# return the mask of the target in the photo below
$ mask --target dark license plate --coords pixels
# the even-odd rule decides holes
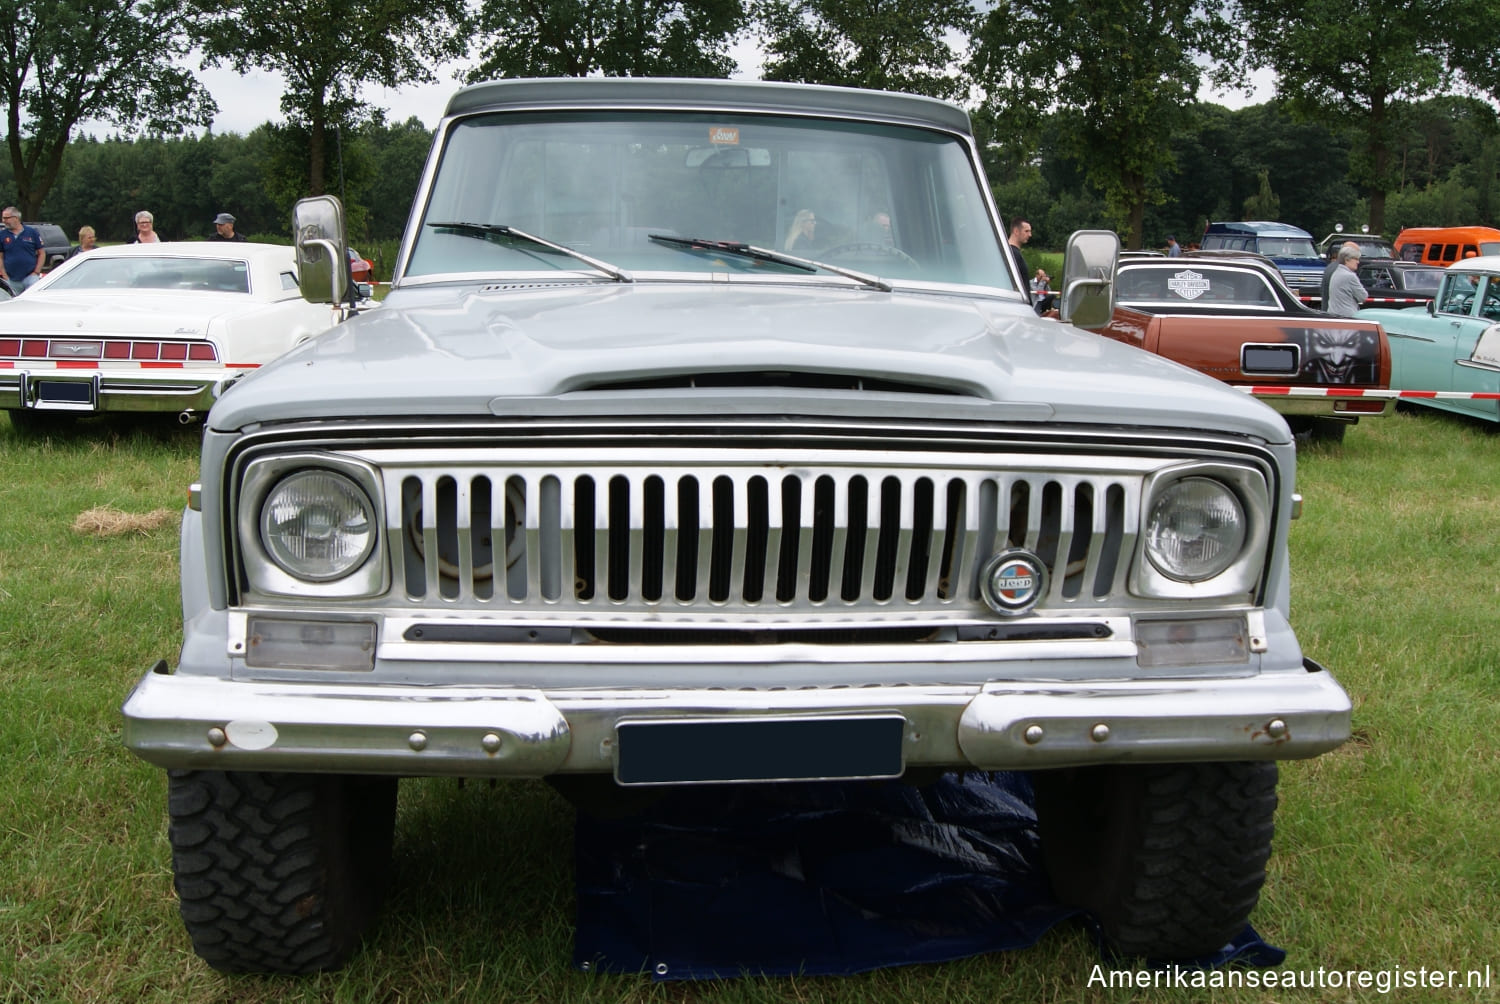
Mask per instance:
[[[631,721],[617,724],[616,780],[623,785],[898,777],[903,771],[902,751],[905,721],[897,715],[853,717]]]
[[[38,379],[33,381],[35,392],[35,400],[38,405],[66,405],[91,408],[94,404],[94,384],[90,381],[75,381]]]

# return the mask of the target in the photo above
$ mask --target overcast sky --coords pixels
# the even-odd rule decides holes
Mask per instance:
[[[212,68],[197,73],[220,107],[213,124],[215,132],[246,134],[267,121],[283,121],[279,105],[283,88],[279,75],[255,72],[242,76],[228,69]],[[456,66],[437,69],[438,79],[435,83],[392,89],[375,86],[366,89],[365,96],[370,103],[385,109],[388,123],[401,123],[413,115],[430,128],[436,126],[448,99],[461,85],[454,77]],[[1201,94],[1204,99],[1236,108],[1269,100],[1274,89],[1268,74],[1257,74],[1255,91],[1248,97],[1238,92],[1226,93],[1206,90]],[[753,78],[759,73],[759,54],[752,45],[735,52],[741,63],[737,77]],[[94,135],[106,135],[110,130],[88,129]]]

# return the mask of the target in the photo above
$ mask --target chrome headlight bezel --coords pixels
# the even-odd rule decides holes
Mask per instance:
[[[1154,598],[1231,598],[1248,599],[1259,586],[1270,542],[1272,502],[1265,475],[1253,468],[1220,463],[1194,463],[1175,466],[1155,473],[1147,478],[1141,504],[1137,558],[1133,565],[1131,587],[1137,595]],[[1190,479],[1207,479],[1227,490],[1239,505],[1245,522],[1244,537],[1238,552],[1220,572],[1195,580],[1180,578],[1165,572],[1151,554],[1151,520],[1158,503],[1167,491]]]
[[[237,497],[236,522],[239,550],[247,584],[256,593],[283,596],[362,597],[377,595],[388,588],[387,549],[383,496],[379,475],[371,466],[342,457],[311,453],[258,458],[247,465]],[[304,577],[293,573],[270,553],[262,536],[263,511],[274,490],[290,478],[312,470],[342,476],[357,488],[369,510],[374,530],[373,542],[359,562],[341,575],[324,578]]]

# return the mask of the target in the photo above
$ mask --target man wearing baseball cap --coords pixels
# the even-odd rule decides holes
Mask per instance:
[[[244,242],[248,239],[235,231],[235,217],[230,214],[221,212],[214,218],[216,233],[208,240],[217,241]]]

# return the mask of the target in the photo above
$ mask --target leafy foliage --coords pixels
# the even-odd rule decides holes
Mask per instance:
[[[465,77],[470,83],[501,77],[546,76],[585,76],[595,72],[611,76],[728,77],[736,65],[728,47],[745,22],[742,0],[633,0],[627,3],[610,0],[537,0],[529,3],[482,3],[473,22],[480,55],[478,64]]]
[[[434,79],[432,64],[461,54],[463,47],[460,37],[466,11],[464,0],[307,0],[294,4],[263,3],[258,0],[186,0],[198,14],[205,61],[226,64],[242,73],[255,68],[279,72],[288,83],[280,104],[290,127],[306,129],[307,195],[327,192],[330,131],[368,121],[378,112],[363,102],[358,89],[376,83],[389,87]]]
[[[953,42],[967,39],[979,21],[973,4],[965,0],[752,0],[752,14],[766,35],[764,79],[816,83],[911,92],[949,99],[963,98],[969,83],[955,71],[959,57]]]
[[[1355,181],[1368,191],[1371,228],[1377,231],[1384,229],[1385,193],[1395,186],[1391,153],[1399,126],[1398,103],[1418,100],[1435,92],[1444,83],[1451,52],[1449,37],[1442,29],[1452,0],[1412,0],[1396,4],[1364,0],[1243,0],[1235,6],[1246,28],[1251,62],[1275,71],[1278,91],[1295,113],[1334,129],[1350,129],[1360,136],[1350,168]]]
[[[1164,200],[1160,177],[1172,165],[1171,136],[1183,125],[1202,78],[1195,59],[1201,55],[1227,56],[1232,49],[1232,33],[1219,8],[1186,0],[1112,0],[1084,5],[1065,0],[1001,0],[985,17],[977,37],[971,70],[987,91],[986,107],[1013,143],[1024,144],[1049,112],[1062,120],[1061,153],[1081,163],[1089,183],[1103,193],[1111,216],[1131,247],[1141,246],[1145,206]]]
[[[17,203],[26,217],[33,218],[57,179],[72,132],[83,121],[99,121],[130,131],[174,132],[187,125],[207,125],[216,106],[204,87],[180,63],[193,46],[182,0],[16,0],[0,20],[0,87],[7,115],[6,139]]]

